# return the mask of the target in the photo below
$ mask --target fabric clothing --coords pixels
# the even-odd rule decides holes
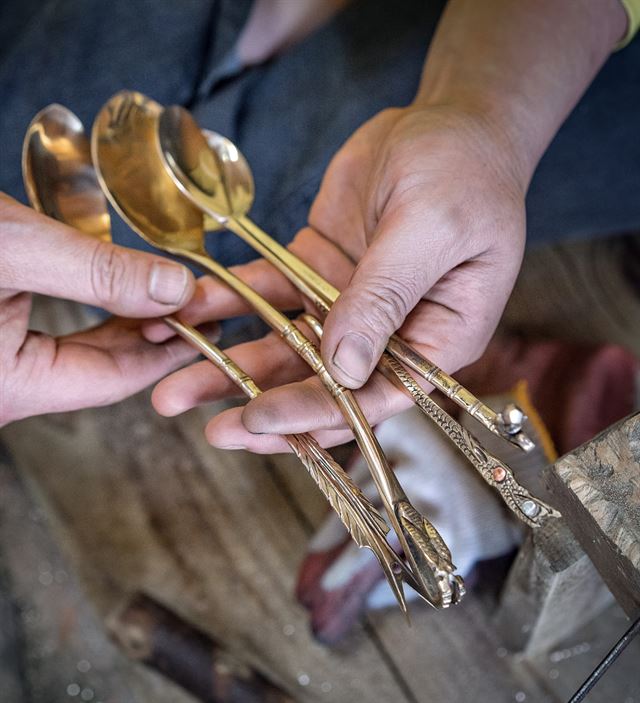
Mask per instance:
[[[288,242],[306,221],[307,212],[331,156],[359,125],[385,107],[408,104],[416,90],[427,49],[445,0],[396,0],[356,0],[322,28],[284,54],[260,66],[243,69],[234,58],[232,48],[250,10],[251,0],[140,0],[134,4],[124,0],[5,0],[0,11],[0,189],[25,201],[20,174],[20,143],[30,118],[47,103],[59,102],[73,109],[89,128],[98,110],[112,94],[123,88],[139,90],[165,104],[178,103],[191,107],[201,124],[234,139],[253,167],[257,197],[251,213],[256,222],[282,242]],[[537,243],[640,228],[640,141],[636,135],[640,117],[640,41],[612,56],[554,140],[537,169],[527,199],[529,243]],[[255,253],[233,234],[210,234],[207,247],[226,265],[255,259]],[[147,246],[114,215],[113,232],[116,242],[143,248]]]
[[[635,36],[640,26],[640,0],[621,0],[623,6],[628,16],[628,23],[627,32],[619,44],[619,48],[625,47]]]

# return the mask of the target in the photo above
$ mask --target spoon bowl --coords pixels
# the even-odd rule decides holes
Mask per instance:
[[[169,172],[178,188],[195,204],[223,224],[227,224],[230,219],[245,215],[253,204],[255,189],[251,170],[245,158],[230,140],[218,134],[207,141],[190,112],[178,106],[172,106],[162,110],[158,124],[158,136],[162,158],[169,167]]]
[[[92,134],[91,150],[99,181],[119,214],[150,244],[173,254],[180,254],[184,251],[204,254],[203,218],[201,212],[191,205],[176,188],[172,180],[162,169],[157,169],[156,124],[162,108],[158,103],[138,93],[123,90],[111,98],[95,119]]]
[[[89,143],[82,123],[74,113],[60,105],[54,104],[45,108],[34,117],[29,126],[23,143],[22,164],[25,187],[30,201],[36,210],[57,220],[64,222],[96,239],[111,241],[110,220],[106,199],[99,185],[91,160]]]

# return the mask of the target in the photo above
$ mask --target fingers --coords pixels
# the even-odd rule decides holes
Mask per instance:
[[[277,434],[307,432],[322,430],[346,430],[347,424],[337,403],[323,386],[318,377],[314,376],[302,381],[274,388],[266,392],[246,405],[242,413],[242,423],[249,432],[256,434]],[[356,397],[369,423],[373,425],[411,405],[411,399],[402,392],[396,389],[379,374],[373,374],[367,385],[356,393]]]
[[[353,263],[338,247],[308,226],[300,231],[288,248],[303,261],[314,268],[335,287],[342,288],[347,283],[353,271]],[[208,275],[198,279],[195,292],[188,305],[180,311],[180,318],[187,323],[197,325],[207,320],[228,318],[249,313],[252,311],[245,301],[218,280]],[[270,263],[262,258],[230,269],[234,273],[278,309],[290,311],[302,308],[304,304],[302,296],[291,282]],[[165,341],[172,333],[159,321],[151,321],[144,326],[144,334],[151,342]]]
[[[375,239],[360,261],[348,286],[342,293],[327,317],[322,344],[322,355],[328,369],[336,380],[349,388],[360,388],[369,377],[381,355],[389,338],[403,323],[408,315],[425,294],[451,266],[450,257],[442,254],[441,248],[426,242],[416,251],[415,223],[420,221],[410,216],[410,211],[403,209],[402,216],[389,216],[382,222]]]
[[[180,367],[195,357],[195,353],[182,339],[175,339],[163,345],[152,345],[143,339],[136,323],[129,320],[113,319],[92,330],[57,339],[42,334],[28,334],[13,364],[11,373],[3,379],[2,400],[0,407],[0,425],[26,417],[46,413],[67,411],[113,403],[141,390],[162,376]]]
[[[241,396],[242,392],[231,380],[210,361],[203,361],[181,370],[162,380],[153,391],[152,400],[154,407],[161,415],[171,417],[197,406],[225,398]],[[258,386],[264,389],[304,377],[309,374],[309,368],[301,358],[291,350],[274,332],[261,339],[236,346],[225,351],[242,370],[254,379]]]
[[[210,320],[221,320],[252,313],[253,309],[238,295],[225,284],[209,275],[198,278],[193,296],[189,302],[180,312],[180,319],[187,324],[197,325]],[[299,294],[286,278],[264,259],[260,259],[241,266],[231,267],[231,271],[249,285],[278,309],[289,311],[301,308],[302,302]],[[149,341],[158,342],[168,339],[173,333],[165,324],[157,320],[152,320],[144,324],[143,332]]]
[[[101,307],[119,315],[130,317],[155,317],[168,314],[185,305],[194,292],[195,284],[193,276],[184,266],[160,257],[120,247],[107,242],[96,241],[73,229],[35,212],[4,196],[0,200],[0,244],[3,254],[0,270],[0,288],[28,291],[65,298]]]
[[[243,425],[241,419],[242,407],[228,409],[214,417],[206,426],[205,435],[211,445],[224,449],[242,449],[261,454],[267,454],[287,452],[291,451],[284,437],[276,434],[265,434],[259,435],[250,433]],[[354,437],[349,430],[322,430],[313,433],[314,438],[324,447],[331,447],[346,443]]]

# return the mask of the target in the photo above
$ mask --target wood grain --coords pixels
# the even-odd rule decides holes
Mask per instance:
[[[547,651],[591,621],[613,601],[612,596],[590,560],[563,521],[554,521],[528,535],[509,574],[494,621],[507,648],[528,657]]]
[[[640,412],[612,426],[588,443],[559,460],[547,474],[549,484],[571,530],[593,562],[615,597],[630,616],[635,618],[640,612]]]

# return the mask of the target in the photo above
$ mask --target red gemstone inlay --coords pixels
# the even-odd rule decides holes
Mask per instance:
[[[492,471],[492,476],[495,482],[503,482],[507,475],[506,471],[503,467],[497,466]]]

